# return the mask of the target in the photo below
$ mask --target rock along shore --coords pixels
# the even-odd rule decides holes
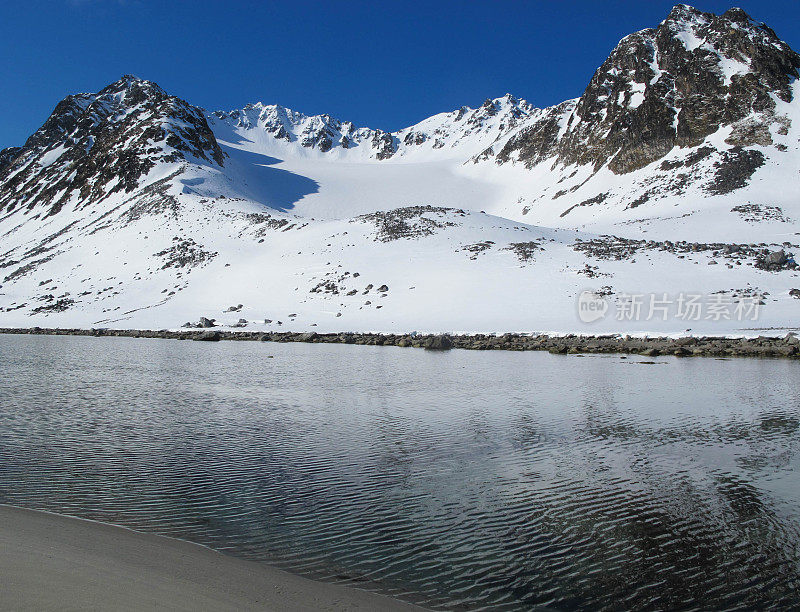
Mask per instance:
[[[724,357],[778,357],[800,359],[800,339],[794,332],[782,337],[731,338],[708,336],[684,337],[679,338],[657,337],[643,338],[619,335],[582,336],[573,334],[562,336],[521,334],[487,335],[483,334],[465,335],[355,333],[275,332],[271,333],[209,329],[199,330],[135,330],[35,328],[0,328],[0,334],[67,335],[105,337],[157,338],[163,339],[217,341],[221,340],[323,343],[409,347],[445,350],[453,348],[476,350],[548,351],[555,354],[623,353],[649,356],[669,355],[683,357],[701,356]]]

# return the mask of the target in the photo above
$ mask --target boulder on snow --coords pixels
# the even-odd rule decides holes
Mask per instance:
[[[204,328],[208,328],[215,327],[215,319],[210,319],[205,317],[201,317],[197,326],[198,327]]]
[[[782,249],[777,251],[772,251],[764,250],[762,254],[757,257],[755,265],[756,268],[772,271],[780,270],[789,264],[789,258],[783,249]]]
[[[788,257],[783,249],[776,251],[772,252],[767,256],[766,261],[767,265],[771,265],[775,264],[779,266],[782,266],[786,264]]]

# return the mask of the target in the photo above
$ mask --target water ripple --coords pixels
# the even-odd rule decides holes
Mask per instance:
[[[227,343],[216,345],[128,339],[1,336],[4,375],[0,387],[0,502],[71,514],[192,540],[239,556],[261,560],[327,580],[348,582],[406,597],[436,609],[504,610],[555,609],[784,609],[800,607],[800,380],[794,363],[779,361],[668,360],[663,368],[638,371],[613,358],[579,359],[535,353],[432,353],[385,347]]]

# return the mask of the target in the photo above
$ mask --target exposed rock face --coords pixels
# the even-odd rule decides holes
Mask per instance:
[[[396,152],[397,148],[395,142],[395,138],[390,134],[379,130],[374,134],[371,145],[376,151],[375,158],[381,160],[388,159]]]
[[[0,171],[12,163],[15,158],[20,152],[22,148],[16,147],[11,147],[4,149],[0,150]]]
[[[547,109],[537,121],[530,126],[523,129],[517,134],[511,137],[497,155],[496,159],[498,164],[506,163],[515,153],[518,160],[522,161],[530,168],[552,156],[554,151],[558,149],[560,140],[560,134],[565,117],[575,110],[576,101],[568,101]]]
[[[223,166],[224,156],[201,110],[176,97],[170,96],[154,83],[128,75],[95,94],[71,95],[60,102],[44,125],[32,135],[21,149],[4,150],[0,158],[0,211],[37,204],[47,206],[49,216],[56,213],[71,199],[84,203],[98,200],[113,193],[134,191],[147,173],[159,163],[174,163],[186,160]]]
[[[592,164],[596,170],[606,164],[615,173],[624,174],[641,168],[663,157],[675,147],[695,147],[723,126],[734,126],[728,143],[736,146],[771,145],[770,126],[774,123],[785,125],[787,118],[775,115],[775,98],[788,102],[792,99],[791,81],[799,77],[800,57],[767,26],[754,22],[742,9],[732,9],[718,16],[679,4],[657,28],[640,31],[624,38],[594,75],[580,99],[548,109],[539,119],[508,140],[496,156],[497,164],[517,159],[530,168],[545,159],[554,158],[562,164]]]

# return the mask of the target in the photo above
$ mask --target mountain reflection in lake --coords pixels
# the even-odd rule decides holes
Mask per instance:
[[[800,606],[800,378],[796,362],[772,360],[659,359],[656,367],[616,356],[577,357],[534,353],[452,351],[444,353],[389,347],[224,342],[215,344],[171,341],[76,337],[0,336],[3,372],[0,388],[0,502],[86,517],[183,538],[329,580],[346,580],[412,599],[432,608],[526,610],[539,604],[554,609],[790,608]]]

